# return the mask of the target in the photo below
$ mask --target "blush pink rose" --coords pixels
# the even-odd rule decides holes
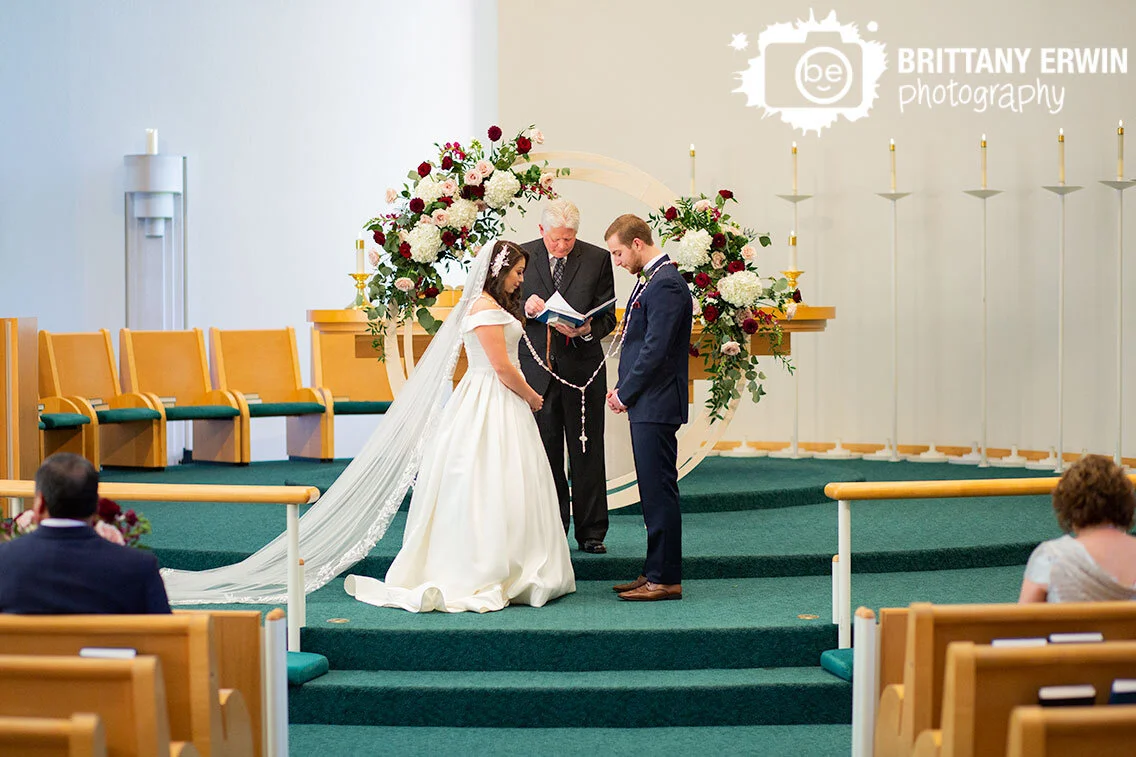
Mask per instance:
[[[439,209],[434,211],[431,217],[434,225],[441,227],[447,225],[449,219],[447,211]]]
[[[480,184],[483,177],[475,168],[467,171],[464,175],[464,184],[471,186],[475,186]]]
[[[375,267],[379,264],[380,260],[380,253],[376,250],[371,250],[368,255],[369,263],[370,261],[371,266]]]
[[[392,204],[397,201],[399,196],[397,191],[391,187],[386,190],[385,199],[388,204]]]
[[[402,292],[408,292],[414,288],[414,282],[410,279],[406,277],[400,277],[393,282],[393,285]]]
[[[693,208],[694,212],[705,212],[711,208],[711,204],[709,200],[705,199],[700,199],[694,203]]]
[[[756,255],[756,249],[749,245],[745,245],[741,251],[741,256],[747,261],[751,261],[755,259]]]
[[[730,356],[737,356],[740,352],[740,346],[738,342],[734,341],[728,341],[721,345],[721,353]]]
[[[94,527],[99,536],[113,543],[120,545],[125,545],[125,540],[120,530],[112,525],[101,520],[96,523]]]
[[[441,185],[443,196],[454,196],[458,190],[457,182],[453,179],[446,179]]]
[[[725,267],[726,263],[725,255],[721,252],[716,251],[711,254],[711,263],[714,269],[721,269]]]
[[[495,168],[491,163],[484,159],[478,161],[475,166],[475,170],[484,178],[489,176],[494,172]]]
[[[543,133],[538,129],[533,129],[529,130],[527,135],[533,143],[538,144],[543,144],[545,140]]]
[[[545,173],[541,175],[540,182],[540,186],[547,191],[551,191],[553,187],[554,175],[551,173]]]

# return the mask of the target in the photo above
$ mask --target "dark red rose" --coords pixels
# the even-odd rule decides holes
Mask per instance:
[[[438,199],[443,204],[448,207],[453,204],[453,198],[448,196],[444,196]]]
[[[731,273],[736,273],[745,270],[745,263],[742,261],[736,260],[734,261],[730,261],[727,265],[727,271]]]
[[[673,221],[677,219],[678,215],[678,210],[674,206],[670,206],[665,212],[665,218],[669,221]]]
[[[464,185],[461,190],[461,194],[463,198],[473,200],[484,198],[485,188],[483,184],[477,185]]]
[[[426,298],[431,298],[436,297],[439,293],[439,288],[432,286],[425,288],[423,293]]]
[[[694,277],[693,282],[698,288],[704,289],[711,284],[711,278],[704,272],[699,272]]]
[[[457,240],[457,236],[451,231],[448,230],[443,232],[441,236],[442,242],[445,246],[450,247],[454,245]]]
[[[717,290],[712,290],[706,293],[706,297],[709,299],[716,299],[720,298],[720,292]]]
[[[425,204],[423,198],[414,198],[410,200],[409,207],[410,210],[415,213],[419,213],[423,212],[425,208]]]
[[[136,513],[133,509],[125,511],[124,517],[125,521],[128,526],[132,527],[136,525],[138,521],[138,517]]]
[[[734,195],[732,191],[727,189],[719,190],[719,196],[726,200],[733,199]]]
[[[100,497],[98,501],[97,508],[98,517],[105,522],[112,523],[122,512],[121,508],[117,503],[112,500]]]
[[[708,305],[703,308],[702,313],[704,320],[708,323],[713,323],[718,319],[720,312],[717,306],[713,305]]]
[[[688,271],[684,271],[680,274],[688,284],[692,282],[694,277],[693,273]]]
[[[802,297],[799,289],[795,289],[792,295],[792,299],[794,303],[798,303],[802,302]]]
[[[494,125],[489,128],[487,134],[491,142],[495,142],[502,137],[502,131],[499,126]]]
[[[726,235],[720,232],[713,235],[712,242],[712,247],[716,249],[720,249],[725,247],[727,243]]]
[[[758,320],[762,322],[767,324],[772,323],[772,317],[768,312],[758,310],[755,314]]]
[[[386,240],[385,235],[381,229],[376,229],[373,234],[373,238],[376,244],[380,245],[384,245]]]
[[[532,143],[530,139],[523,136],[521,136],[516,139],[516,147],[519,154],[525,154],[529,153],[532,147]]]
[[[428,162],[423,162],[418,166],[417,172],[420,177],[424,178],[431,173],[432,167]]]
[[[445,155],[441,161],[441,168],[447,171],[452,168],[454,163],[452,157],[449,155]]]
[[[399,252],[402,257],[409,259],[411,256],[411,248],[408,242],[402,242],[399,247]]]
[[[471,192],[475,198],[480,199],[484,198],[486,189],[484,184],[480,184],[471,188]]]
[[[741,327],[746,334],[755,334],[759,327],[758,321],[753,318],[747,318],[743,320]]]
[[[689,344],[689,355],[692,357],[700,357],[700,351],[697,345],[693,344]]]

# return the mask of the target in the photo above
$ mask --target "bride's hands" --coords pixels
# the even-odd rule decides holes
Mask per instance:
[[[533,396],[528,399],[528,404],[534,413],[540,411],[543,406],[543,397],[540,395],[534,392]]]

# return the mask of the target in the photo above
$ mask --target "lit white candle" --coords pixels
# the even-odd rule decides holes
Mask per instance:
[[[364,249],[365,245],[363,237],[360,235],[356,242],[356,273],[365,273],[365,253]]]
[[[146,129],[146,154],[153,155],[158,154],[158,133],[156,129],[149,128],[151,129]]]
[[[1124,132],[1123,121],[1120,119],[1117,131],[1118,143],[1117,174],[1117,181],[1124,181]]]
[[[889,144],[890,166],[890,188],[893,193],[896,191],[897,184],[896,171],[896,164],[895,143],[894,139],[891,139]]]
[[[798,152],[797,143],[794,141],[791,148],[792,160],[792,195],[798,195]]]
[[[797,238],[795,235],[795,230],[791,230],[789,237],[790,255],[790,270],[795,271],[797,270]]]
[[[987,189],[987,146],[986,135],[983,134],[980,142],[981,164],[981,189]]]
[[[1065,142],[1063,132],[1063,127],[1059,131],[1058,142],[1059,164],[1059,185],[1065,185]]]
[[[689,152],[690,158],[690,195],[693,197],[696,193],[696,175],[695,168],[696,156],[695,145],[691,143]]]

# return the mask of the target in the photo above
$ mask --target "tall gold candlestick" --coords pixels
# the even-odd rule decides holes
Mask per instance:
[[[1063,128],[1059,129],[1058,143],[1059,165],[1059,185],[1065,185],[1065,142],[1063,132]]]
[[[359,237],[356,241],[355,247],[356,249],[356,273],[365,273],[365,254],[364,250],[365,244],[363,238]]]
[[[790,270],[797,270],[797,238],[795,234],[795,230],[791,230],[789,237],[790,257]]]
[[[693,197],[696,193],[696,154],[695,145],[691,143],[689,152],[690,158],[690,195]]]
[[[1124,131],[1123,122],[1121,119],[1117,128],[1118,144],[1117,173],[1117,181],[1124,181]]]
[[[894,139],[891,139],[889,144],[890,166],[890,188],[893,193],[896,191],[897,182],[896,173],[896,164],[895,143]]]
[[[794,141],[791,148],[792,160],[792,195],[798,195],[798,152],[797,143]]]
[[[987,146],[986,135],[983,134],[980,142],[981,164],[981,189],[987,189]]]

